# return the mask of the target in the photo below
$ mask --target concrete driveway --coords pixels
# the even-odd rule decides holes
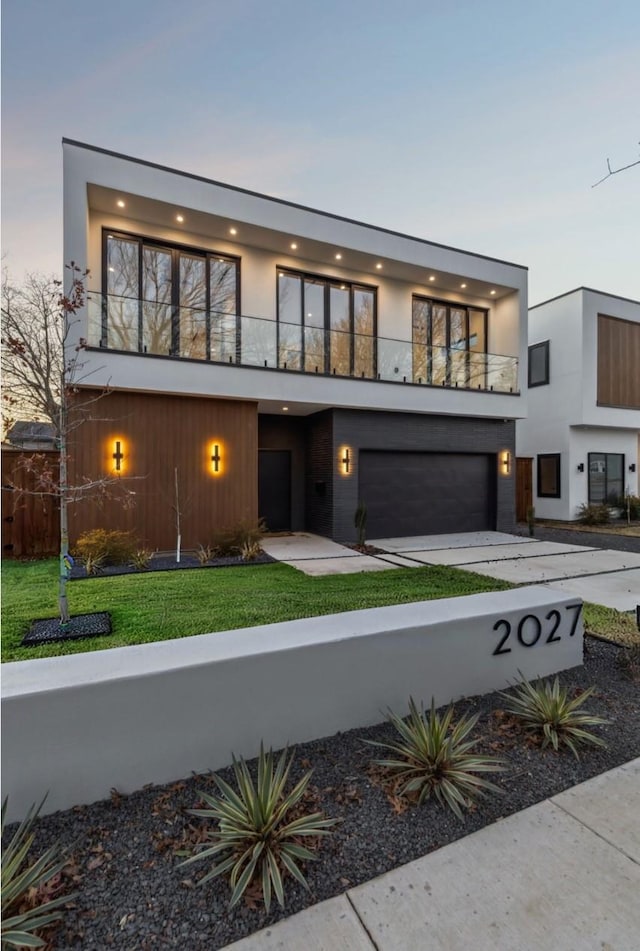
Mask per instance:
[[[371,540],[370,544],[390,553],[390,557],[397,565],[423,564],[456,566],[463,570],[515,583],[526,584],[544,583],[555,589],[622,611],[632,611],[640,601],[640,553],[618,551],[544,541],[496,532],[479,532],[448,535],[379,539]]]
[[[319,576],[432,565],[445,565],[517,584],[547,584],[556,590],[622,611],[632,611],[640,601],[640,553],[545,541],[497,532],[473,532],[441,535],[371,539],[368,543],[380,551],[375,555],[366,555],[323,537],[305,533],[266,537],[262,543],[264,550],[273,557],[311,576]]]

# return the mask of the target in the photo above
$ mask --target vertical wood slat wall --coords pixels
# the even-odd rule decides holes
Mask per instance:
[[[127,391],[112,391],[90,406],[92,419],[78,427],[69,442],[71,480],[111,478],[105,496],[75,504],[70,515],[70,536],[72,544],[81,533],[96,528],[131,530],[142,546],[161,551],[175,549],[176,541],[174,472],[177,466],[180,502],[182,547],[191,548],[210,543],[213,532],[240,522],[257,520],[257,404],[250,402],[138,393]],[[221,473],[216,478],[211,474],[210,445],[214,441],[221,446]],[[124,455],[122,476],[116,475],[112,458],[115,439],[121,439]],[[83,389],[77,397],[81,403],[98,393]],[[131,507],[127,505],[126,492],[133,492]]]
[[[598,314],[597,404],[623,408],[640,409],[640,323]]]
[[[59,551],[60,528],[59,523],[59,508],[55,496],[37,493],[38,476],[24,468],[25,460],[36,457],[36,465],[44,465],[52,469],[56,481],[59,458],[57,450],[24,451],[2,446],[2,557],[33,557],[54,554]]]

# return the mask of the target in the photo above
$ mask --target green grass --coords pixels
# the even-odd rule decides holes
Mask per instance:
[[[452,568],[438,566],[311,578],[284,564],[198,570],[182,570],[81,580],[69,583],[69,604],[72,615],[106,610],[112,615],[112,635],[38,647],[20,647],[20,642],[32,620],[57,616],[57,559],[26,563],[4,561],[2,583],[2,661],[12,661],[131,645],[358,609],[508,589],[510,584]]]
[[[635,617],[632,613],[625,613],[600,605],[584,602],[584,623],[585,631],[603,638],[628,646],[640,645],[640,633],[637,627]]]

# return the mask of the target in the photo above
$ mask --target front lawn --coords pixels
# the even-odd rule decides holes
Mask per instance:
[[[71,614],[107,611],[112,615],[112,635],[34,647],[19,646],[32,620],[56,616],[58,561],[52,559],[36,562],[4,561],[2,583],[2,658],[4,662],[117,647],[352,610],[512,588],[508,583],[443,566],[404,569],[312,578],[282,563],[239,568],[195,569],[97,578],[71,582],[68,587]]]

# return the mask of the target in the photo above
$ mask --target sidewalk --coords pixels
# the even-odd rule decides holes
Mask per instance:
[[[229,946],[230,951],[416,951],[639,951],[640,935],[640,758],[496,823],[454,843]]]

